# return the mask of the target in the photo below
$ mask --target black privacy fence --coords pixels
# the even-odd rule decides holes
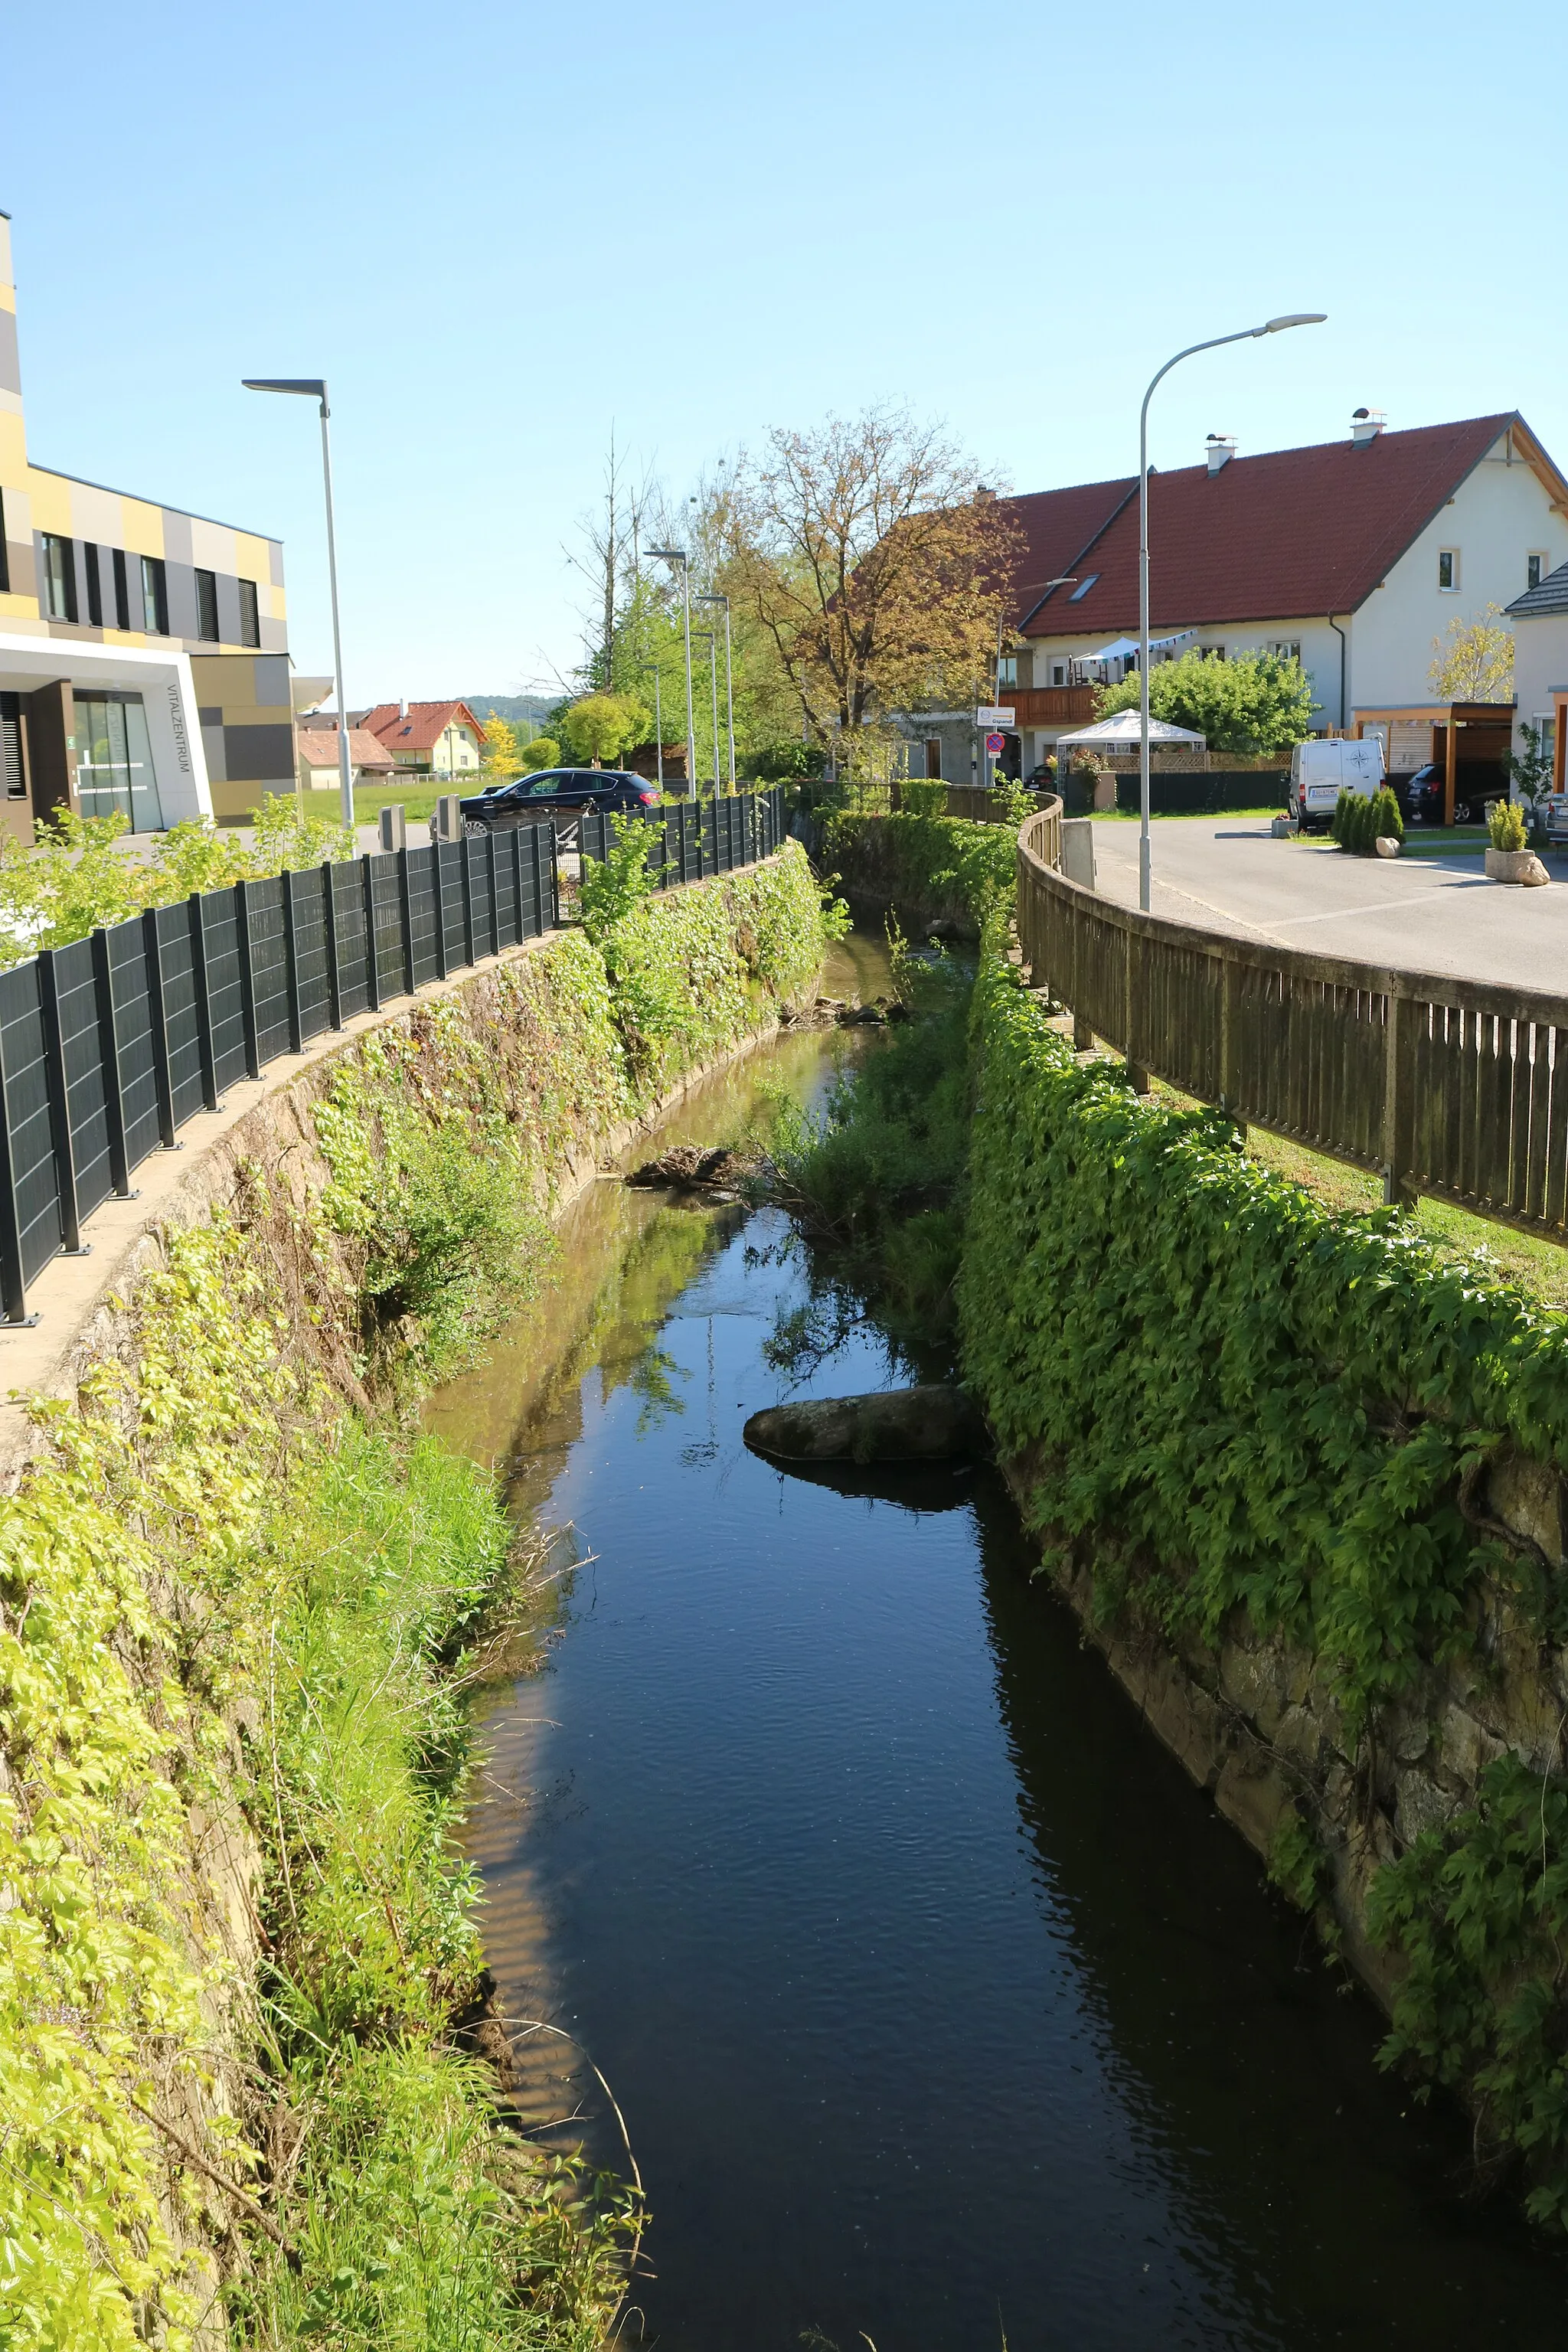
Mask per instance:
[[[560,914],[555,832],[546,821],[245,882],[153,909],[0,972],[0,1302],[7,1323],[29,1322],[26,1289],[56,1254],[80,1252],[82,1222],[110,1196],[132,1197],[131,1172],[153,1151],[175,1148],[177,1129],[197,1111],[218,1108],[223,1089],[349,1019],[558,926]],[[722,803],[651,812],[647,822],[663,825],[666,887],[758,861],[779,845],[780,799],[775,791]],[[616,842],[614,823],[594,814],[583,819],[583,854],[601,860]]]

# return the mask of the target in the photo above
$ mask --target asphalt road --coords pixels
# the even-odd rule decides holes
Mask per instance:
[[[1486,881],[1478,854],[1363,860],[1316,840],[1273,839],[1266,818],[1235,817],[1221,820],[1155,819],[1152,825],[1152,911],[1171,919],[1278,945],[1415,970],[1568,993],[1568,856],[1549,856],[1552,886],[1529,889]],[[1137,906],[1139,826],[1131,822],[1100,822],[1094,825],[1097,888],[1110,899]]]

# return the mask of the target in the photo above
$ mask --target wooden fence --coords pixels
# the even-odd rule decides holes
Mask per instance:
[[[54,1255],[82,1250],[82,1222],[109,1197],[130,1197],[132,1172],[153,1150],[176,1149],[176,1130],[197,1111],[220,1108],[221,1091],[348,1019],[551,929],[560,922],[555,830],[550,820],[247,882],[153,909],[0,972],[0,1309],[8,1323],[29,1321],[26,1289]],[[657,809],[639,821],[658,831],[652,858],[667,888],[766,858],[780,845],[783,800],[776,787],[719,802]],[[603,860],[616,838],[613,822],[592,811],[583,821],[583,855]]]
[[[1560,1242],[1568,1237],[1568,998],[1264,947],[1118,907],[1069,881],[1059,872],[1060,806],[1026,820],[1018,836],[1018,937],[1034,978],[1071,1009],[1081,1043],[1096,1034],[1122,1053],[1142,1084],[1148,1073],[1232,1115],[1383,1177],[1386,1199],[1406,1201],[1424,1193]]]

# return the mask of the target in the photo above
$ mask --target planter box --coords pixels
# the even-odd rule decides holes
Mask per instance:
[[[1550,878],[1544,866],[1531,850],[1502,851],[1489,846],[1485,853],[1485,872],[1488,878],[1511,884],[1536,885],[1547,882]]]

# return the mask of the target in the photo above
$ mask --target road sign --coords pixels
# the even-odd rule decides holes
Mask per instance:
[[[1005,747],[1005,737],[1001,733],[994,731],[987,734],[985,740],[985,751],[989,756],[994,758],[1002,754]]]
[[[982,706],[976,709],[975,725],[983,729],[1011,729],[1015,723],[1015,706]]]

